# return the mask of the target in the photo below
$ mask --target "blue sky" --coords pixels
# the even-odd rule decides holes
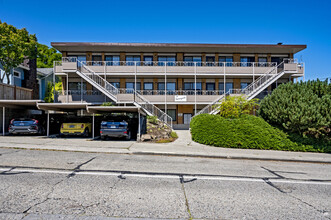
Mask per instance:
[[[26,27],[30,33],[35,33],[40,43],[48,45],[52,42],[62,41],[95,42],[162,42],[185,43],[258,43],[275,44],[279,42],[286,44],[307,44],[307,49],[297,54],[296,58],[306,63],[306,78],[310,79],[331,77],[331,70],[327,65],[331,63],[329,57],[331,50],[331,1],[323,0],[310,1],[306,0],[250,1],[194,1],[170,1],[103,1],[99,0],[79,1],[62,0],[52,1],[40,1],[0,0],[0,20],[21,28]]]

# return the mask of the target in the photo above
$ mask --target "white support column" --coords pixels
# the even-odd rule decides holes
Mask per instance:
[[[55,91],[56,93],[55,88],[55,62],[57,61],[54,61],[53,70],[53,91],[54,97],[53,101],[55,104],[55,93],[56,95]]]
[[[194,112],[195,116],[197,112],[197,99],[196,86],[196,82],[197,84],[196,79],[196,70],[197,72],[196,66],[196,62],[193,64],[195,64],[194,73],[194,77],[195,85],[194,83],[195,93],[195,114]]]
[[[49,110],[47,110],[47,137],[49,137]]]
[[[226,78],[225,67],[226,63],[225,62],[223,63],[224,69],[224,83],[223,81],[224,85],[224,91],[223,91],[225,95],[226,91]]]
[[[137,137],[137,141],[140,141],[141,135],[141,129],[140,114],[140,109],[138,109],[138,128]]]
[[[92,121],[92,139],[94,139],[94,134],[95,126],[94,128],[95,124],[95,115],[93,112]]]
[[[66,77],[67,75],[66,80],[67,78],[66,83],[66,89],[67,91],[66,100],[67,104],[69,102],[68,89],[68,72],[67,74]]]
[[[165,84],[164,82],[165,86],[165,112],[167,115],[167,77],[166,79],[167,71],[167,62],[165,62]]]
[[[255,61],[253,64],[253,83],[252,81],[253,85],[253,90],[254,88],[255,74]]]
[[[81,86],[80,84],[81,90],[81,102],[82,104],[83,96],[83,80],[81,77]]]
[[[137,66],[135,61],[135,76],[134,87],[134,91],[136,91],[136,83],[137,85],[136,79],[137,75],[136,77],[137,71]],[[134,95],[134,97],[135,97],[135,96]]]
[[[3,136],[5,136],[5,107],[3,107]]]

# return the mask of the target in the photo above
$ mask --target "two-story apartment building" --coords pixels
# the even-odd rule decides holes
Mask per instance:
[[[172,123],[174,128],[187,128],[192,116],[204,112],[212,112],[214,104],[224,99],[225,94],[230,95],[242,94],[249,98],[262,97],[270,92],[280,84],[288,82],[300,77],[304,77],[304,68],[303,63],[299,63],[293,58],[295,54],[306,48],[306,45],[260,44],[186,44],[164,43],[100,43],[54,42],[50,44],[62,53],[63,57],[62,62],[56,62],[54,66],[55,75],[62,78],[63,91],[57,94],[55,102],[62,103],[84,103],[88,105],[99,105],[105,102],[111,102],[119,106],[139,106],[149,114],[154,114],[168,123]]]

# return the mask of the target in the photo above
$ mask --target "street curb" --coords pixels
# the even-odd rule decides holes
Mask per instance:
[[[288,162],[309,163],[327,164],[331,164],[331,161],[315,160],[293,159],[275,158],[271,158],[265,157],[267,158],[254,157],[232,156],[213,155],[193,154],[172,153],[142,152],[144,151],[138,152],[140,151],[132,152],[113,152],[91,151],[72,150],[58,149],[51,149],[35,148],[13,147],[0,147],[0,148],[7,149],[13,149],[30,150],[51,151],[67,152],[84,153],[110,154],[134,155],[142,155],[159,156],[180,157],[202,158],[217,159],[223,159],[244,160],[265,161],[273,161]]]
[[[253,160],[268,161],[272,161],[291,162],[310,163],[316,163],[331,164],[331,161],[313,160],[307,160],[293,159],[273,158],[267,158],[251,157],[231,156],[225,156],[211,155],[191,154],[184,154],[168,153],[164,153],[146,152],[133,152],[130,154],[139,155],[144,155],[163,156],[174,156],[183,157],[202,158],[221,159],[227,159],[246,160]]]

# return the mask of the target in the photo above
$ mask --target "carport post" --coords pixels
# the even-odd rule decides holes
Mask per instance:
[[[95,130],[94,125],[95,123],[94,122],[95,116],[94,118],[95,114],[93,112],[92,119],[92,139],[94,139],[94,128]]]
[[[5,136],[5,107],[3,107],[3,136]]]
[[[47,112],[47,137],[49,137],[49,109]]]
[[[138,110],[138,131],[137,140],[140,141],[141,129],[140,114],[140,110]]]

